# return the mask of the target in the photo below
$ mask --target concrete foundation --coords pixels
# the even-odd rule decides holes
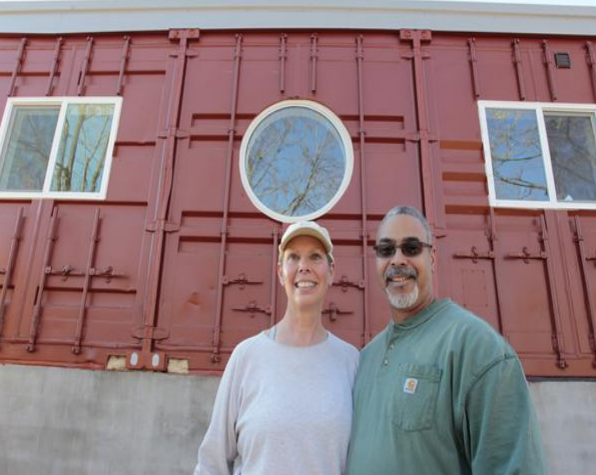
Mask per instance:
[[[48,475],[191,475],[196,461],[196,450],[207,426],[219,378],[128,372],[110,372],[5,365],[0,367],[0,475],[27,475],[37,473]],[[596,438],[596,381],[549,381],[530,383],[540,420],[544,445],[552,475],[575,473],[589,474],[596,465],[596,453],[593,449],[593,442]]]

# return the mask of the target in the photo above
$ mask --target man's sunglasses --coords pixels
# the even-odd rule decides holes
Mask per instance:
[[[415,257],[421,254],[425,247],[432,248],[432,245],[421,241],[416,238],[405,238],[399,246],[395,241],[384,241],[373,246],[374,249],[378,258],[389,258],[394,256],[399,248],[405,257]]]

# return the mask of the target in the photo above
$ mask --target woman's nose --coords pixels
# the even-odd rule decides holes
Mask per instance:
[[[298,270],[300,271],[304,271],[309,270],[309,264],[307,259],[305,258],[301,258],[298,263]]]

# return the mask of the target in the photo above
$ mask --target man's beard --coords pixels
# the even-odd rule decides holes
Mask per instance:
[[[386,289],[386,293],[388,297],[391,306],[398,310],[406,310],[413,307],[417,301],[419,296],[419,289],[418,284],[419,283],[415,282],[415,288],[410,292],[405,294],[401,293],[399,294],[395,294],[391,293],[389,289]]]
[[[386,287],[385,290],[391,306],[397,310],[406,310],[413,307],[416,303],[419,296],[418,273],[414,268],[408,267],[403,267],[392,267],[388,269],[385,275],[385,281],[387,282],[391,280],[395,277],[403,277],[409,279],[413,279],[414,285],[414,289],[408,293],[392,293],[390,287]]]

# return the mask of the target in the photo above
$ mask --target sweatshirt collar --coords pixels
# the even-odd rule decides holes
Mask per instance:
[[[412,330],[424,324],[440,312],[448,303],[450,299],[435,299],[431,304],[426,307],[420,312],[401,323],[395,323],[392,319],[389,323],[387,329],[387,337],[391,338],[395,333]]]

